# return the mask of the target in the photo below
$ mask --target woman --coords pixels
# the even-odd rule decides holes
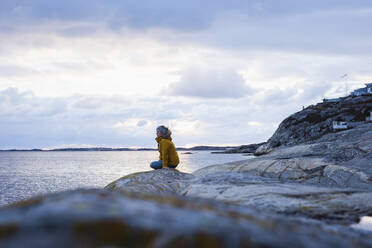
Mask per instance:
[[[163,126],[159,126],[156,130],[157,134],[157,138],[155,140],[157,141],[158,145],[158,149],[160,154],[159,157],[159,161],[155,161],[150,164],[150,165],[153,169],[170,168],[175,168],[179,163],[179,158],[174,144],[171,137],[171,132],[167,127]]]

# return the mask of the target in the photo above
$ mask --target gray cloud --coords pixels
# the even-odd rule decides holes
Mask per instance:
[[[5,0],[5,3],[2,2],[2,6],[0,14],[0,18],[11,22],[22,23],[36,23],[53,20],[74,21],[104,21],[111,29],[119,29],[124,26],[128,26],[140,28],[157,27],[192,28],[198,28],[208,23],[217,12],[229,6],[223,3],[218,1],[207,3],[201,3],[197,1],[177,2],[167,0],[163,1],[132,1],[128,0],[120,1],[109,1],[91,0],[88,5],[84,0],[67,0],[63,2],[59,2],[44,0],[32,0],[9,1]]]
[[[291,102],[294,102],[294,98],[295,98],[298,92],[298,89],[294,88],[285,88],[287,89],[273,88],[275,89],[271,89],[263,91],[263,98],[261,99],[261,103],[264,104],[274,104],[272,105],[281,104],[287,104]]]
[[[248,122],[263,119],[266,113],[244,97],[240,100],[228,99],[222,102],[216,99],[193,101],[187,103],[168,97],[159,97],[139,99],[124,99],[108,97],[96,97],[80,95],[58,98],[51,98],[39,97],[30,92],[22,92],[15,88],[10,88],[0,92],[0,127],[2,131],[0,135],[1,142],[0,148],[41,147],[50,147],[73,144],[87,144],[97,146],[103,145],[110,146],[143,146],[154,147],[154,129],[161,124],[177,126],[174,133],[177,145],[184,145],[188,143],[218,144],[235,143],[243,143],[259,141],[271,134],[273,130],[272,122],[276,122],[281,116],[279,111],[263,122],[259,132],[255,129],[246,129]],[[185,132],[192,127],[196,133],[192,134]]]
[[[115,99],[98,99],[91,97],[75,95],[75,96],[59,98],[39,97],[30,92],[21,92],[16,88],[9,88],[0,92],[0,127],[2,131],[0,134],[1,143],[0,148],[8,147],[45,147],[66,144],[103,144],[106,142],[111,145],[120,143],[121,136],[109,127],[118,119],[118,115],[122,118],[129,116],[122,110],[115,108],[115,112],[107,106],[118,105]],[[91,106],[81,108],[80,103],[86,103],[96,104],[96,108],[91,108]],[[127,101],[122,101],[119,105],[124,106]]]
[[[77,95],[57,98],[38,97],[30,91],[26,92],[20,91],[16,88],[9,88],[0,92],[0,138],[1,142],[0,148],[39,147],[50,147],[73,144],[86,144],[96,146],[139,146],[156,147],[153,139],[155,127],[161,124],[170,125],[174,132],[174,140],[178,146],[189,144],[244,144],[264,141],[271,136],[280,122],[291,114],[310,104],[315,104],[320,100],[314,100],[318,94],[327,91],[328,87],[322,87],[322,83],[312,84],[303,83],[298,85],[298,91],[289,89],[277,90],[266,90],[258,91],[251,95],[239,98],[226,98],[222,101],[216,98],[201,98],[196,101],[182,101],[178,98],[156,96],[152,97],[130,99],[119,97]]]
[[[255,91],[247,87],[242,77],[231,69],[190,69],[182,72],[180,80],[171,84],[165,93],[169,95],[198,97],[198,100],[156,95],[152,98],[126,99],[122,97],[110,97],[79,95],[57,98],[39,97],[30,92],[23,92],[13,87],[0,92],[0,146],[25,147],[40,147],[74,143],[118,145],[153,146],[151,127],[170,122],[179,122],[204,131],[195,135],[183,134],[177,137],[179,146],[186,143],[246,143],[263,140],[270,136],[279,122],[293,112],[300,110],[301,106],[316,103],[323,96],[342,94],[346,90],[342,83],[336,84],[342,74],[349,73],[353,86],[370,77],[370,61],[372,34],[369,27],[372,16],[372,1],[333,0],[319,1],[272,0],[248,1],[235,0],[229,1],[169,1],[133,1],[129,0],[117,1],[81,0],[52,1],[48,0],[2,0],[0,11],[0,52],[3,56],[3,61],[22,61],[18,64],[1,64],[0,76],[12,78],[38,73],[22,66],[27,62],[32,68],[35,57],[26,61],[21,56],[35,48],[52,48],[58,52],[58,44],[76,44],[74,39],[79,37],[95,39],[105,35],[112,43],[126,41],[134,33],[145,36],[171,48],[174,43],[179,49],[190,48],[190,53],[197,51],[200,62],[211,66],[225,64],[245,72],[250,83],[264,81],[269,85],[277,80],[286,84],[286,80],[297,80],[302,82],[292,88]],[[57,61],[52,57],[44,73],[73,73],[77,71],[89,71],[104,67],[106,60],[98,64],[88,60],[84,62]],[[129,120],[131,126],[121,131],[112,127]],[[222,55],[208,58],[209,51],[216,51]],[[169,61],[166,53],[156,55],[163,61]],[[261,127],[253,127],[246,124],[260,121]],[[184,67],[190,65],[175,62],[174,67]],[[32,85],[29,78],[23,78],[24,85]],[[71,46],[71,52],[77,55],[75,47]],[[33,78],[35,85],[40,83],[37,78]],[[29,58],[39,53],[36,49]],[[144,62],[139,56],[140,65]],[[55,34],[63,36],[60,40]]]
[[[300,3],[293,0],[285,0],[279,2],[275,0],[254,0],[250,1],[232,0],[228,2],[221,0],[211,0],[201,1],[193,0],[181,2],[177,2],[169,0],[157,1],[146,0],[144,1],[137,1],[125,0],[119,1],[113,0],[109,1],[91,0],[88,5],[85,0],[66,0],[62,2],[45,0],[20,0],[16,1],[8,0],[3,0],[0,12],[0,18],[12,22],[16,20],[30,23],[30,19],[35,21],[66,20],[103,20],[109,22],[114,26],[129,25],[139,27],[148,27],[155,26],[179,28],[200,28],[213,21],[219,14],[227,12],[241,12],[255,19],[260,18],[266,18],[269,16],[279,16],[297,14],[302,14],[319,10],[320,9],[327,10],[337,8],[357,8],[361,6],[368,7],[372,6],[370,1],[327,0],[320,2],[304,0]]]
[[[278,104],[283,105],[293,104],[299,106],[304,106],[308,105],[313,104],[320,101],[327,96],[327,92],[333,93],[333,84],[329,82],[314,82],[312,83],[305,82],[299,83],[294,87],[288,87],[283,89],[277,88],[265,90],[260,91],[257,96],[259,104],[274,105]]]
[[[319,99],[322,98],[326,97],[327,92],[331,90],[332,88],[332,84],[328,82],[320,82],[316,84],[311,84],[309,83],[304,86],[301,88],[303,91],[304,92],[300,93],[299,98],[300,98],[305,101],[310,101],[314,102]]]
[[[201,1],[194,0],[179,2],[169,0],[159,1],[109,1],[91,0],[88,5],[84,0],[67,0],[62,2],[43,0],[31,0],[9,1],[2,1],[0,16],[0,24],[2,32],[8,32],[23,26],[22,32],[31,31],[41,24],[51,24],[49,32],[53,31],[65,36],[85,36],[95,33],[103,26],[108,30],[117,31],[127,28],[136,31],[141,31],[156,28],[168,29],[173,30],[175,34],[160,35],[162,39],[174,42],[180,42],[178,33],[183,33],[181,42],[195,42],[230,49],[264,49],[324,53],[324,52],[344,54],[364,54],[372,51],[370,44],[372,40],[372,34],[369,27],[372,19],[372,2],[366,0],[352,1],[343,0],[307,1],[298,2],[293,0],[277,1],[273,0],[255,1]],[[60,28],[60,22],[77,23],[70,27]]]
[[[24,75],[37,73],[37,71],[27,68],[20,66],[9,64],[0,64],[0,77],[9,77],[22,76]]]
[[[165,92],[170,95],[179,96],[185,96],[207,98],[239,98],[253,92],[245,83],[244,79],[232,69],[210,69],[204,70],[202,69],[192,68],[186,70],[183,72],[179,81],[171,84]]]
[[[372,48],[369,45],[372,40],[372,34],[369,30],[369,24],[372,19],[372,8],[363,6],[349,9],[341,7],[339,4],[334,9],[320,8],[313,11],[292,13],[280,16],[270,15],[263,18],[259,17],[253,18],[247,15],[232,14],[228,13],[222,18],[216,20],[208,31],[197,35],[196,39],[210,45],[216,46],[227,49],[254,49],[280,51],[287,51],[322,54],[357,54],[362,55],[372,52]]]
[[[24,120],[35,120],[39,118],[52,117],[59,114],[64,112],[67,108],[67,104],[59,98],[40,98],[36,96],[31,91],[19,92],[17,88],[11,87],[5,90],[0,91],[0,116],[7,117],[11,119],[15,119],[20,118]]]
[[[148,122],[145,120],[141,120],[137,122],[137,126],[140,127],[145,126]]]

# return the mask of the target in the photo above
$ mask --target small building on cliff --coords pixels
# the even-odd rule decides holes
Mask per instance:
[[[367,83],[365,88],[361,88],[353,91],[351,94],[351,96],[356,96],[367,95],[372,94],[372,83]]]
[[[366,116],[366,121],[368,122],[372,122],[372,111],[369,111],[369,115]]]
[[[347,123],[342,121],[333,121],[332,126],[333,130],[338,130],[347,129],[348,127]]]

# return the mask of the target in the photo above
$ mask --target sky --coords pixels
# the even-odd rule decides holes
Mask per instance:
[[[172,129],[175,146],[214,145],[239,145],[267,141],[283,119],[309,105],[319,103],[322,99],[344,96],[372,80],[372,1],[326,0],[319,1],[297,0],[206,0],[202,1],[136,0],[0,0],[0,149],[79,147],[155,147],[155,130],[158,125],[166,125]]]

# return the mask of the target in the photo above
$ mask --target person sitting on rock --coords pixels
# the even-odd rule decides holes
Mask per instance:
[[[164,126],[159,126],[156,130],[157,138],[155,138],[158,144],[158,149],[160,154],[159,157],[159,161],[155,161],[150,164],[151,168],[155,169],[168,168],[175,168],[179,163],[179,157],[174,144],[172,141],[170,129]]]

